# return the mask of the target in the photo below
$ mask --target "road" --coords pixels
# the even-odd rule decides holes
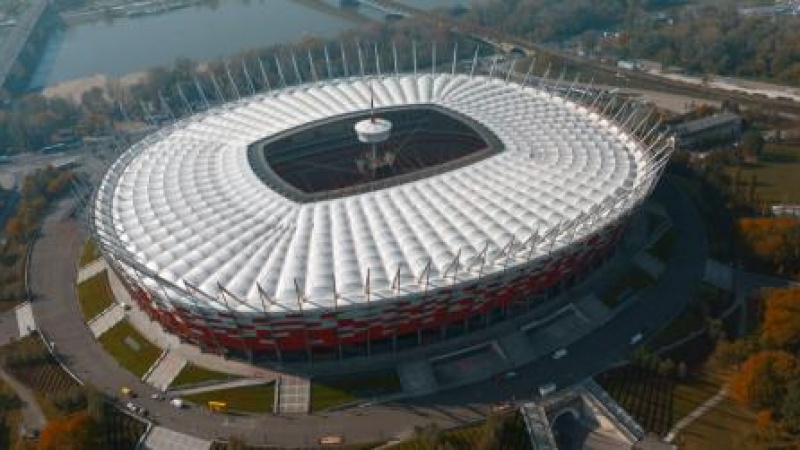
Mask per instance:
[[[489,401],[536,396],[531,391],[541,384],[552,381],[562,387],[578,382],[628,358],[631,353],[630,338],[639,331],[647,330],[646,338],[669,321],[668,319],[681,313],[688,300],[692,298],[702,276],[707,253],[702,221],[691,202],[673,187],[666,185],[659,189],[656,196],[673,218],[675,228],[679,237],[673,260],[667,265],[658,283],[647,291],[642,297],[597,331],[571,345],[567,356],[557,361],[549,359],[535,363],[517,371],[519,376],[492,389],[491,393],[478,389],[463,389],[464,393],[456,398],[470,401],[480,400]],[[426,404],[447,404],[451,393],[443,393],[417,401]]]
[[[35,299],[33,307],[39,326],[57,344],[58,354],[79,377],[113,395],[124,385],[142,394],[139,402],[153,414],[160,425],[208,439],[236,436],[255,442],[283,445],[312,445],[320,435],[333,433],[342,434],[350,441],[381,441],[412,432],[414,426],[435,422],[445,428],[482,419],[492,403],[503,400],[529,398],[538,385],[552,381],[561,386],[570,385],[626,359],[632,350],[629,344],[630,337],[641,330],[653,330],[663,325],[667,318],[677,315],[691,296],[702,275],[706,253],[705,237],[700,219],[690,201],[672,187],[666,186],[657,190],[657,196],[672,215],[680,239],[675,259],[668,265],[658,285],[596,332],[570,346],[569,355],[558,361],[546,359],[517,370],[519,377],[501,383],[486,382],[421,398],[342,411],[298,417],[220,417],[196,408],[178,411],[167,404],[148,398],[155,391],[119,366],[92,337],[78,310],[74,284],[77,258],[85,235],[76,220],[65,216],[71,205],[67,202],[62,203],[54,214],[47,217],[33,252],[30,279]]]

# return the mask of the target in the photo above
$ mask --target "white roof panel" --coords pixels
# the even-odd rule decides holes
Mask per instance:
[[[220,285],[243,302],[261,309],[260,286],[275,308],[297,309],[297,288],[312,308],[332,306],[335,289],[350,302],[366,301],[366,292],[390,292],[399,266],[402,283],[416,283],[430,264],[431,283],[446,283],[440,277],[458,266],[460,282],[469,277],[470,265],[480,265],[480,255],[487,246],[494,257],[512,242],[525,243],[534,231],[542,236],[554,227],[643,182],[647,158],[615,126],[584,108],[532,88],[479,76],[428,74],[373,78],[377,108],[419,103],[433,104],[471,118],[495,134],[505,148],[499,153],[455,170],[370,193],[300,204],[271,190],[251,169],[247,156],[248,145],[277,133],[330,116],[370,109],[368,82],[355,78],[310,84],[242,100],[184,120],[173,128],[158,133],[129,150],[127,164],[114,164],[121,177],[107,175],[97,201],[111,202],[111,220],[97,221],[97,228],[120,239],[141,264],[180,286],[184,279],[214,296]],[[484,273],[502,269],[506,257],[493,265],[487,262]],[[459,266],[451,264],[460,253]]]

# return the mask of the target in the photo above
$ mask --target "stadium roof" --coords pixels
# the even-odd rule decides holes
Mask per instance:
[[[486,274],[520,262],[530,254],[542,256],[544,250],[517,252],[526,243],[532,245],[564,233],[564,223],[585,220],[605,205],[631,202],[637,187],[648,183],[648,161],[640,144],[605,118],[581,106],[535,88],[479,76],[431,74],[372,78],[376,107],[429,103],[466,115],[491,130],[504,145],[502,151],[481,161],[426,178],[354,196],[297,204],[266,186],[247,162],[247,145],[274,134],[335,115],[370,109],[370,89],[366,79],[349,78],[302,85],[244,99],[188,118],[134,146],[112,166],[97,194],[97,202],[109,210],[108,218],[95,218],[95,226],[155,274],[178,286],[191,285],[212,296],[231,296],[239,300],[231,308],[262,310],[263,298],[268,298],[267,311],[297,310],[300,296],[306,309],[340,307],[417,291],[474,277],[479,270]],[[552,249],[568,244],[560,238]],[[592,231],[584,226],[576,234]]]

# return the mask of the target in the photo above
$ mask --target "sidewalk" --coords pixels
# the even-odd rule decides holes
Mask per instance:
[[[248,378],[224,382],[219,382],[198,387],[170,390],[170,395],[174,397],[177,396],[181,396],[192,395],[207,392],[211,392],[226,389],[263,385],[273,382],[270,380],[266,380],[262,378]]]
[[[158,426],[151,431],[141,446],[141,450],[199,450],[210,449],[212,446],[212,442],[195,437]]]

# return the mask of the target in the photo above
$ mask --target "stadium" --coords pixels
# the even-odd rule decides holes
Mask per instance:
[[[542,305],[602,266],[614,252],[629,218],[655,187],[672,147],[656,133],[648,113],[630,103],[614,104],[607,93],[494,75],[474,72],[437,71],[346,76],[285,87],[223,104],[180,120],[133,145],[113,163],[95,193],[90,213],[90,228],[104,256],[141,308],[171,333],[208,351],[221,352],[255,361],[313,362],[400,352],[485,329]]]

